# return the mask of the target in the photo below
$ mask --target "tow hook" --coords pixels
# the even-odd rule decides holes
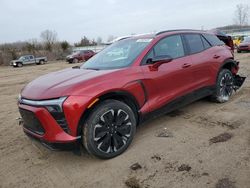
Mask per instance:
[[[234,84],[233,88],[235,91],[239,89],[243,84],[246,78],[246,77],[241,76],[237,75],[235,75],[234,80]]]
[[[16,118],[16,119],[18,122],[19,127],[20,125],[24,125],[22,124],[24,123],[22,118],[20,117]]]

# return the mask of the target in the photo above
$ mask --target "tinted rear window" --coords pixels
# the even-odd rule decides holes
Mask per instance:
[[[200,34],[186,34],[184,35],[187,43],[188,43],[189,49],[189,53],[191,54],[200,52],[204,50],[203,42],[202,42]]]
[[[223,43],[217,36],[210,34],[203,34],[203,35],[209,43],[213,46],[224,45],[224,41]]]

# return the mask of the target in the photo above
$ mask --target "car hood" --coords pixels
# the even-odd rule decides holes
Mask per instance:
[[[72,95],[74,91],[74,88],[80,85],[83,89],[83,87],[87,87],[89,86],[88,81],[98,78],[113,72],[118,71],[116,70],[97,70],[99,71],[93,70],[68,68],[60,71],[47,74],[38,78],[34,80],[24,87],[24,88],[21,93],[22,98],[37,100],[56,98],[63,96],[65,96]],[[91,94],[87,94],[85,95],[89,95]]]
[[[66,58],[73,58],[75,56],[71,55],[67,55],[69,56],[66,56]]]
[[[18,62],[20,62],[20,60],[12,60],[11,62],[13,63]]]

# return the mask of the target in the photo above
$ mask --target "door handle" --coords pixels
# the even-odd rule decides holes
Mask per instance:
[[[184,63],[182,66],[182,68],[187,68],[191,66],[192,65],[188,63]]]
[[[214,55],[213,58],[215,59],[217,59],[221,56],[217,55]]]

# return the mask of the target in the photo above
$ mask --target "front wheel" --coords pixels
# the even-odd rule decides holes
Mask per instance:
[[[115,100],[106,100],[95,107],[89,117],[86,121],[84,125],[82,133],[83,139],[83,144],[89,153],[97,157],[106,159],[115,157],[119,155],[125,151],[131,143],[133,138],[136,131],[136,120],[135,115],[133,111],[129,106],[122,102]]]
[[[233,92],[233,89],[234,79],[233,75],[231,71],[227,69],[222,69],[219,74],[217,79],[216,88],[215,94],[211,98],[217,102],[222,103],[227,102],[230,98]]]
[[[74,58],[73,61],[73,63],[78,63],[80,61],[76,58]]]
[[[17,62],[17,67],[22,67],[23,65],[23,64],[19,62],[18,64]]]

